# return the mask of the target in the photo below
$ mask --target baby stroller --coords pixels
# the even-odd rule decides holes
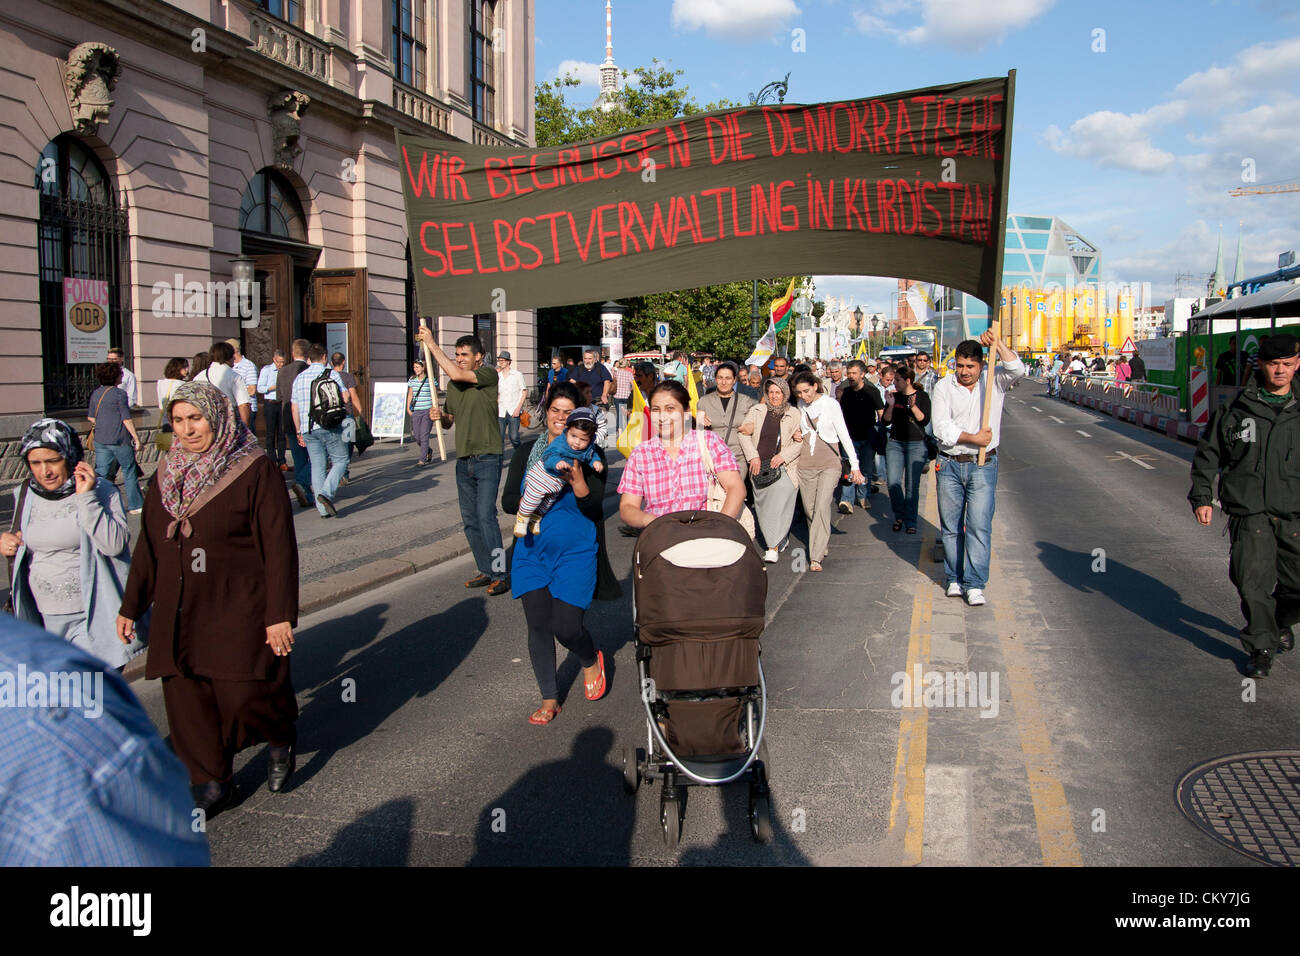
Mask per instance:
[[[633,610],[640,695],[646,714],[647,748],[623,748],[624,785],[627,793],[635,793],[642,780],[662,780],[660,820],[668,847],[676,847],[685,815],[686,789],[693,785],[716,786],[744,779],[749,785],[749,816],[752,838],[761,843],[771,839],[770,797],[764,763],[757,758],[765,726],[766,690],[760,659],[760,638],[765,624],[767,579],[763,561],[741,524],[726,515],[705,511],[683,511],[659,517],[642,531],[635,549]]]

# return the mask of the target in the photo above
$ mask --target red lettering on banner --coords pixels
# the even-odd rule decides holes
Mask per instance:
[[[912,97],[912,101],[921,105],[922,111],[921,130],[922,134],[921,143],[921,150],[922,154],[928,154],[927,134],[931,128],[929,124],[929,112],[930,106],[936,102],[937,98],[931,94],[926,96],[918,96]],[[937,134],[937,123],[935,129]]]
[[[518,245],[522,248],[526,248],[536,254],[536,260],[530,265],[526,264],[522,264],[522,268],[527,271],[537,268],[543,264],[544,260],[544,256],[539,248],[526,240],[522,236],[523,227],[525,223],[535,224],[536,220],[531,217],[521,217],[516,225],[516,240]]]
[[[439,277],[445,274],[447,270],[447,261],[442,252],[430,246],[426,237],[426,231],[430,229],[439,230],[438,224],[428,221],[421,223],[420,232],[420,242],[422,250],[428,255],[441,263],[441,268],[436,271],[431,270],[426,267],[422,267],[422,272],[431,277]]]
[[[442,223],[442,229],[446,253],[449,266],[450,275],[473,275],[474,269],[456,269],[454,256],[457,251],[467,251],[471,248],[468,244],[454,245],[451,240],[451,229],[456,228],[465,228],[465,223]]]
[[[897,102],[896,127],[896,152],[901,152],[903,135],[906,135],[912,148],[913,154],[917,153],[916,143],[911,131],[912,127],[905,103],[901,100]]]
[[[881,140],[884,140],[886,152],[896,152],[889,138],[888,128],[890,113],[888,105],[882,101],[873,99],[871,103],[872,119],[876,150],[881,151]]]
[[[726,124],[720,119],[712,117],[705,117],[705,127],[711,164],[718,165],[726,159],[729,146],[729,141]],[[719,133],[721,152],[715,149],[715,132]]]
[[[558,245],[558,232],[557,221],[560,217],[570,215],[562,211],[538,215],[537,220],[549,220],[553,250],[553,263],[559,263],[561,260]]]
[[[474,253],[476,267],[479,274],[489,274],[499,271],[496,267],[488,268],[483,265],[480,253],[480,249],[477,232],[475,224],[471,222],[467,224],[470,232],[471,243]]]
[[[927,193],[931,190],[938,188],[934,182],[927,182],[923,184],[921,191],[921,203],[928,211],[934,215],[936,222],[936,226],[932,231],[922,230],[923,234],[930,237],[938,236],[942,231],[943,220],[941,215],[938,210],[930,203],[927,197]]]
[[[498,219],[493,221],[493,230],[497,245],[498,261],[501,272],[516,271],[520,266],[520,260],[510,247],[510,242],[513,236],[514,228],[510,222]],[[505,257],[508,253],[514,260],[513,266],[507,266]],[[504,238],[502,234],[503,226],[505,230]]]
[[[507,162],[495,157],[488,157],[484,164],[490,198],[500,198],[511,193],[511,185],[509,177],[502,169]],[[502,188],[498,191],[498,185]]]
[[[781,212],[778,221],[778,228],[782,231],[797,231],[799,227],[799,219],[797,205],[782,205],[782,193],[787,188],[796,188],[795,182],[789,180],[785,180],[775,187],[775,203]],[[785,222],[785,216],[788,211],[791,217],[791,223],[787,226]]]
[[[637,253],[641,252],[641,248],[632,229],[634,219],[639,213],[634,203],[624,201],[618,204],[619,233],[621,241],[621,254],[626,256],[629,239],[632,243]]]
[[[620,175],[621,160],[616,158],[614,162],[613,168],[609,170],[607,175],[603,174],[599,165],[596,165],[596,172],[598,177],[604,179],[614,178]],[[607,147],[613,151],[617,151],[621,148],[615,140],[610,140],[597,146],[597,153],[598,157],[603,158],[608,154]]]
[[[606,238],[612,238],[618,236],[618,231],[606,229],[603,220],[605,210],[616,210],[618,206],[617,202],[598,206],[591,216],[595,221],[598,240],[598,247],[601,260],[619,256],[618,251],[606,251]]]
[[[850,106],[854,136],[854,140],[859,149],[865,147],[874,152],[876,147],[871,138],[868,125],[870,118],[870,103],[859,103],[859,108],[855,110]]]
[[[544,154],[534,154],[530,159],[531,176],[536,188],[543,190],[558,187],[560,184],[559,170],[553,166],[550,167],[552,176],[550,183],[544,183],[538,179],[537,171],[538,160]]]
[[[815,179],[812,184],[814,193],[812,201],[809,205],[809,228],[814,229],[822,228],[834,230],[834,189],[832,183],[829,188],[824,189],[824,184]]]
[[[717,238],[725,238],[723,197],[723,193],[730,192],[734,195],[734,190],[727,187],[720,187],[701,191],[701,196],[707,197],[712,196],[716,196],[716,208],[719,233]]]
[[[702,222],[699,211],[698,203],[696,195],[692,194],[689,198],[693,220],[696,225],[695,234],[697,243],[709,243],[717,241],[720,236],[716,236],[707,239],[703,238],[702,227]]]
[[[876,190],[883,231],[896,233],[900,231],[897,212],[894,205],[896,190],[894,180],[881,180],[876,183]],[[892,216],[892,228],[890,220]],[[885,193],[888,187],[888,194]]]
[[[515,195],[522,195],[533,191],[532,187],[521,186],[520,179],[527,171],[525,168],[516,167],[516,160],[523,157],[512,156],[507,159],[507,164],[511,171],[511,180]]]
[[[866,226],[861,213],[856,207],[856,203],[861,185],[861,179],[850,179],[846,177],[843,182],[845,224],[848,228],[853,229],[853,217],[856,217],[858,230],[865,230]]]
[[[671,128],[666,126],[663,131],[667,140],[668,157],[670,165],[679,165],[684,168],[691,166],[689,138],[686,123],[682,122],[677,125],[680,136],[680,142]]]

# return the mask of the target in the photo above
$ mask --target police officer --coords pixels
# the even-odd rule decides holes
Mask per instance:
[[[1228,516],[1231,535],[1230,578],[1239,594],[1246,625],[1242,632],[1243,647],[1251,654],[1245,675],[1257,678],[1268,676],[1275,655],[1295,647],[1291,626],[1300,622],[1300,397],[1293,392],[1293,382],[1300,360],[1296,336],[1278,333],[1263,340],[1258,352],[1258,371],[1232,402],[1216,411],[1195,453],[1189,498],[1198,522],[1207,526],[1212,523],[1213,477],[1219,473],[1218,501]]]

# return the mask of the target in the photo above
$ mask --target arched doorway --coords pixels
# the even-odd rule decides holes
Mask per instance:
[[[131,362],[131,311],[126,202],[119,202],[104,166],[83,141],[71,134],[63,134],[50,141],[42,151],[34,182],[39,191],[38,276],[45,412],[52,413],[84,412],[95,386],[94,366],[106,360],[108,347],[119,346],[126,350],[128,368]],[[78,305],[70,297],[99,306],[74,309],[70,318],[67,307]]]
[[[240,329],[243,351],[259,368],[270,362],[274,349],[281,348],[288,354],[290,341],[302,336],[311,274],[322,250],[307,241],[307,220],[295,190],[282,174],[271,168],[263,168],[251,178],[241,199],[238,224],[241,235],[241,255],[252,257],[260,294],[260,321],[256,327]]]

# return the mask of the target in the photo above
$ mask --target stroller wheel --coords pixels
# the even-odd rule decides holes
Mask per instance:
[[[764,793],[757,793],[751,789],[749,801],[749,812],[751,831],[754,840],[759,843],[768,843],[772,837],[772,830],[770,806],[770,797]]]
[[[623,784],[626,794],[635,794],[639,786],[640,781],[639,764],[643,752],[638,747],[634,752],[631,748],[623,747]]]
[[[665,843],[670,850],[676,848],[680,840],[682,821],[682,804],[680,798],[661,799],[661,823],[663,828]]]

